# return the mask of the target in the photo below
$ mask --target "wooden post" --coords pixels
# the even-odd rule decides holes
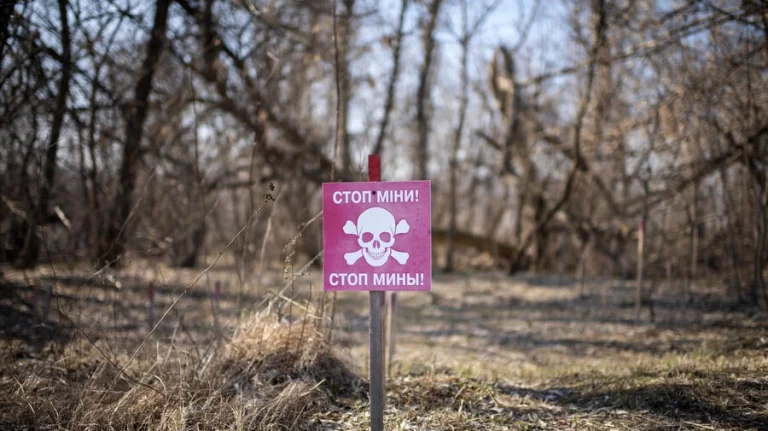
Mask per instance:
[[[147,315],[147,323],[150,331],[154,326],[154,285],[151,281],[148,285],[148,292]]]
[[[387,373],[388,377],[391,377],[392,369],[392,364],[394,360],[395,348],[395,330],[394,326],[396,309],[397,292],[392,292],[390,296],[388,319],[387,325],[388,337],[388,350]]]
[[[698,259],[699,237],[699,232],[698,225],[694,225],[693,229],[692,250],[691,254],[690,271],[690,280],[688,290],[688,302],[692,301],[693,295],[693,290],[695,285],[695,281],[697,277],[697,263]]]
[[[370,414],[372,431],[383,431],[383,418],[385,403],[384,370],[384,350],[383,311],[386,295],[385,291],[370,291],[369,296],[369,326],[370,344],[369,367],[370,389]],[[378,155],[368,155],[368,181],[381,181],[381,174],[380,159]]]
[[[636,319],[639,319],[642,305],[642,289],[644,265],[644,237],[645,219],[641,219],[638,230],[638,251],[637,274],[635,308]]]
[[[371,431],[383,431],[383,418],[385,403],[384,370],[384,349],[383,312],[386,292],[380,291],[370,292],[370,359],[369,373],[370,379],[370,401]]]

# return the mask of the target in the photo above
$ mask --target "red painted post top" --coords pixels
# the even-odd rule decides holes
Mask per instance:
[[[381,181],[381,168],[380,159],[379,155],[372,154],[368,156],[368,182],[376,182]]]

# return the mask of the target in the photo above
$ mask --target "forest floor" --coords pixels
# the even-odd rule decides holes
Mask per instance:
[[[221,265],[208,271],[168,269],[145,261],[113,274],[91,274],[81,268],[45,267],[26,272],[5,269],[0,290],[0,428],[79,428],[124,427],[212,429],[367,429],[368,294],[348,292],[324,296],[320,274],[313,270],[291,281],[284,278],[282,270],[265,270],[259,287],[242,287],[233,268]],[[589,279],[581,296],[572,278],[540,275],[509,276],[488,272],[434,276],[432,293],[399,293],[395,320],[396,348],[387,389],[386,430],[547,430],[768,429],[768,318],[763,311],[740,304],[715,282],[695,282],[687,299],[680,283],[659,283],[653,297],[653,322],[648,307],[635,319],[633,282],[611,279]],[[155,292],[154,320],[168,313],[151,335],[147,318],[147,289],[151,281]],[[212,293],[217,282],[221,285],[219,328],[214,327]],[[50,310],[44,320],[47,284],[54,286]]]

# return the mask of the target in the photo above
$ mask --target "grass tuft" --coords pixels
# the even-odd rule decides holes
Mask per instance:
[[[80,342],[70,343],[58,359],[30,357],[12,361],[6,355],[0,387],[0,422],[10,426],[37,428],[150,429],[196,429],[199,425],[211,429],[261,429],[265,430],[304,429],[317,411],[331,408],[329,400],[362,394],[363,383],[331,351],[324,338],[302,322],[289,325],[261,315],[247,323],[227,342],[206,356],[198,357],[170,346],[158,355],[144,355],[127,367],[128,356],[103,354],[95,346]]]

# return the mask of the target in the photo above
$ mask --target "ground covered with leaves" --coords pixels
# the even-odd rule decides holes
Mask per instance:
[[[321,295],[316,274],[305,274],[297,279],[268,278],[260,290],[239,289],[228,270],[210,271],[208,281],[185,290],[197,276],[194,271],[162,277],[143,268],[109,278],[57,273],[5,273],[0,297],[2,344],[0,351],[0,427],[12,429],[165,429],[368,430],[367,339],[367,298],[366,294]],[[722,295],[714,283],[697,283],[692,297],[683,297],[675,284],[663,287],[655,294],[653,322],[648,309],[637,319],[631,304],[632,286],[616,280],[592,280],[582,293],[568,278],[531,276],[512,279],[500,274],[436,275],[433,294],[400,294],[395,322],[397,345],[387,389],[386,429],[400,430],[545,430],[768,429],[768,320],[763,313]],[[157,290],[157,328],[146,323],[146,286],[151,279]],[[223,286],[221,314],[213,326],[210,286],[218,280]],[[55,284],[51,310],[44,316],[45,283]]]

